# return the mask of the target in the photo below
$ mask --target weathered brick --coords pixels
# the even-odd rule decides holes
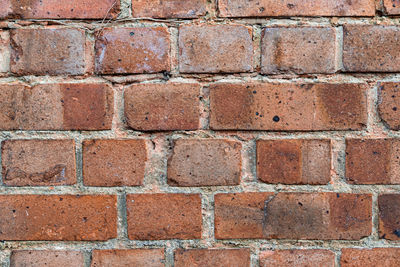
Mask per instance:
[[[15,267],[54,267],[58,266],[69,267],[84,267],[84,256],[82,252],[78,251],[66,251],[44,250],[20,250],[16,251],[13,251],[10,258],[10,266]]]
[[[113,95],[112,88],[106,84],[89,84],[72,83],[68,84],[41,84],[31,87],[20,84],[0,84],[0,130],[102,130],[111,129],[113,113]]]
[[[252,28],[240,25],[212,25],[204,24],[202,25],[197,25],[181,26],[179,30],[179,68],[182,73],[223,73],[248,72],[253,70],[253,55]]]
[[[343,64],[346,71],[351,72],[396,72],[400,71],[400,27],[396,26],[363,25],[345,25],[343,28],[344,33],[343,40]]]
[[[348,139],[346,142],[346,177],[349,183],[356,184],[400,184],[400,165],[400,140],[394,139]]]
[[[339,0],[311,0],[306,1],[302,0],[285,0],[281,1],[271,0],[260,0],[256,1],[240,0],[218,0],[220,17],[252,17],[287,16],[375,16],[375,0],[361,0],[357,1]]]
[[[170,70],[170,39],[167,27],[137,27],[133,28],[105,28],[95,33],[97,38],[95,44],[96,54],[95,67],[97,73],[106,74],[152,73],[161,72]]]
[[[84,184],[90,186],[137,186],[142,185],[145,171],[145,165],[147,158],[146,144],[144,140],[85,140],[83,143],[83,176]]]
[[[168,183],[173,186],[202,186],[235,185],[240,184],[241,172],[241,143],[234,141],[224,140],[190,139],[192,140],[180,139],[174,142],[173,152],[168,162]]]
[[[169,83],[165,84],[135,84],[125,89],[125,114],[129,127],[138,130],[148,131],[157,130],[197,130],[200,126],[200,84],[176,83]]]
[[[372,266],[387,267],[400,266],[400,248],[382,248],[364,249],[360,249],[346,248],[342,250],[341,259],[340,263],[342,267],[357,267]]]
[[[293,28],[276,27],[264,29],[262,39],[261,50],[262,48],[262,72],[266,74],[274,74],[288,71],[300,74],[307,73],[333,73],[338,70],[338,66],[336,58],[338,52],[336,48],[336,32],[334,28],[300,27]]]
[[[2,142],[2,175],[4,184],[8,186],[37,186],[60,185],[70,185],[76,183],[75,144],[73,140],[7,140]]]
[[[90,67],[86,59],[86,41],[85,32],[79,29],[65,28],[47,28],[45,29],[14,29],[10,31],[11,35],[11,72],[17,75],[59,75],[63,74],[70,75],[81,75],[88,71]]]
[[[0,240],[42,240],[85,241],[106,240],[117,237],[117,223],[116,196],[102,195],[38,195],[0,195]]]
[[[185,1],[167,0],[160,1],[156,0],[132,0],[133,17],[140,17],[163,18],[196,18],[206,14],[206,0],[187,0]]]
[[[384,8],[385,8],[386,14],[393,15],[399,15],[400,13],[400,1],[398,0],[383,0]]]
[[[120,6],[120,0],[70,0],[66,1],[50,0],[5,0],[9,2],[9,12],[7,12],[9,17],[28,19],[91,19],[116,18],[119,12]],[[0,4],[0,11],[2,7]],[[0,12],[0,18],[1,16],[1,10]]]
[[[400,194],[386,194],[378,196],[379,216],[379,234],[380,238],[391,240],[400,240]]]
[[[175,258],[175,267],[199,266],[206,267],[222,266],[237,267],[250,267],[250,249],[191,249],[187,250],[183,249],[177,249],[174,254]]]
[[[260,130],[305,131],[330,130],[359,130],[365,127],[367,120],[366,97],[366,85],[353,83],[341,84],[327,84],[319,83],[311,84],[283,83],[239,83],[235,84],[225,83],[210,85],[210,127],[215,130]]]
[[[4,0],[0,1],[0,19],[5,18],[11,13],[12,13],[12,9],[11,0]]]
[[[295,267],[293,266],[302,267],[318,267],[322,266],[327,267],[335,267],[335,255],[332,251],[320,249],[299,249],[297,250],[277,250],[273,251],[271,250],[262,252],[260,255],[260,267],[280,266],[281,267]]]
[[[132,194],[127,196],[127,205],[128,235],[129,239],[140,240],[156,240],[179,239],[200,239],[202,231],[202,216],[200,195],[196,194]]]
[[[286,184],[326,184],[330,182],[331,159],[331,149],[330,140],[307,140],[294,139],[290,140],[257,140],[257,175],[260,180],[264,182],[273,184],[277,183]]]
[[[4,31],[0,30],[0,73],[2,73],[9,72],[10,68],[10,36],[8,31]]]
[[[131,266],[144,267],[148,266],[155,267],[161,267],[165,266],[164,261],[165,261],[164,250],[162,249],[132,249],[128,250],[94,250],[92,254],[92,260],[91,267],[117,266]]]
[[[237,194],[216,194],[215,199],[215,235],[217,239],[261,238],[266,239],[314,239],[325,240],[336,239],[355,240],[360,239],[371,234],[372,222],[372,197],[368,194],[316,193],[239,193]]]
[[[378,84],[378,97],[379,95],[378,104],[378,109],[379,115],[382,120],[387,126],[389,128],[393,130],[400,130],[400,118],[399,114],[400,110],[400,82],[383,82]]]

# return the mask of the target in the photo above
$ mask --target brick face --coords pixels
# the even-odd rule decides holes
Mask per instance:
[[[392,15],[396,15],[400,14],[400,2],[397,0],[383,0],[384,7],[387,14]]]
[[[400,120],[399,116],[400,108],[400,83],[396,82],[383,82],[378,84],[378,93],[379,97],[378,102],[378,111],[381,119],[390,129],[395,130],[400,130]]]
[[[400,223],[399,219],[400,215],[400,209],[398,208],[400,203],[400,194],[383,194],[378,197],[379,217],[379,234],[380,238],[384,239],[393,240],[400,240]]]
[[[349,248],[347,249],[342,249],[341,259],[340,262],[341,266],[346,267],[351,267],[374,266],[380,266],[385,267],[396,266],[400,264],[400,248],[384,248],[362,249],[353,249]]]
[[[38,251],[30,250],[18,250],[12,252],[10,260],[10,266],[21,267],[35,267],[54,266],[77,267],[84,267],[84,256],[82,252],[76,251],[58,251],[36,250]]]
[[[189,250],[179,249],[175,251],[175,267],[198,266],[208,267],[219,266],[246,267],[250,267],[250,251],[247,249],[191,249]]]
[[[158,267],[163,267],[165,259],[164,254],[164,249],[127,249],[125,250],[94,250],[92,254],[92,258],[91,267],[116,266],[134,266],[143,267],[147,266]]]
[[[331,267],[335,267],[335,255],[332,251],[319,249],[300,249],[298,250],[283,250],[265,251],[260,254],[260,267],[278,266],[285,267],[299,266],[316,267],[322,266]]]
[[[164,1],[150,0],[132,0],[133,17],[141,17],[164,18],[196,18],[206,14],[206,0],[190,0],[182,1],[168,0]]]
[[[210,127],[215,130],[263,130],[296,131],[337,130],[359,130],[365,127],[367,118],[365,89],[367,85],[361,84],[305,84],[283,83],[221,83],[210,86]]]

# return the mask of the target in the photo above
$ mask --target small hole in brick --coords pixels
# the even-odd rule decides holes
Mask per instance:
[[[274,116],[273,119],[274,122],[279,122],[280,120],[279,116]]]
[[[397,111],[397,107],[393,107],[393,111]]]
[[[134,32],[130,32],[130,36],[134,36],[135,33]]]

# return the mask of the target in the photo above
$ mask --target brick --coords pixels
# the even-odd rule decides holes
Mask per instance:
[[[134,28],[106,28],[102,29],[96,33],[96,40],[95,45],[96,53],[95,68],[97,73],[104,74],[155,73],[170,70],[170,39],[167,27],[136,27]]]
[[[75,144],[73,140],[7,140],[2,142],[2,171],[3,183],[8,186],[38,186],[61,185],[71,185],[76,183]]]
[[[128,126],[136,130],[148,131],[165,130],[195,130],[200,128],[200,84],[176,83],[167,83],[165,84],[135,84],[127,88],[124,95],[125,99],[125,114]]]
[[[369,0],[351,1],[343,0],[313,0],[309,1],[297,0],[282,0],[284,1],[268,0],[251,1],[243,0],[218,0],[219,14],[222,17],[249,17],[300,16],[375,16],[375,0]]]
[[[262,58],[261,62],[262,66],[262,73],[267,74],[275,74],[290,71],[298,74],[309,73],[335,73],[338,69],[338,65],[336,60],[338,52],[336,48],[336,33],[334,28],[301,27],[291,28],[277,27],[279,28],[267,28],[263,30],[261,49]]]
[[[12,13],[12,9],[11,0],[3,0],[1,1],[0,2],[0,19],[4,19],[5,18],[11,13]]]
[[[394,139],[346,139],[346,177],[348,182],[352,184],[400,184],[400,165],[399,167],[400,159],[400,140]]]
[[[255,83],[222,83],[210,85],[210,127],[215,130],[253,130],[298,131],[341,130],[360,130],[364,128],[367,121],[366,98],[366,84],[325,84],[319,83],[311,84],[283,83]]]
[[[317,267],[321,266],[328,267],[335,267],[335,255],[332,251],[321,249],[300,249],[296,250],[294,249],[292,250],[273,250],[265,251],[260,254],[260,267],[278,266],[283,267],[292,267],[296,266],[313,267]]]
[[[99,83],[87,84],[73,83],[67,84],[41,84],[31,87],[20,84],[0,84],[0,130],[104,130],[111,129],[113,114],[113,93],[112,89],[109,85]]]
[[[220,239],[307,239],[331,240],[336,239],[357,240],[370,235],[372,226],[372,196],[368,194],[316,193],[236,193],[231,194],[215,194],[215,238]]]
[[[260,180],[266,183],[275,184],[279,183],[284,184],[326,184],[330,182],[331,160],[331,147],[330,140],[257,140],[257,175]]]
[[[184,1],[166,0],[161,1],[155,0],[132,0],[133,17],[137,17],[142,18],[142,17],[161,18],[196,18],[202,16],[206,14],[206,0],[188,0]]]
[[[400,82],[383,82],[378,84],[378,112],[380,117],[387,127],[393,130],[400,130],[400,119],[399,115],[400,109]]]
[[[10,31],[11,35],[11,72],[17,75],[81,75],[88,71],[89,65],[86,59],[86,41],[85,32],[79,29],[65,28],[49,28],[45,29],[15,29]]]
[[[129,239],[138,240],[157,240],[180,239],[200,239],[202,232],[202,216],[200,195],[196,194],[132,194],[127,196],[127,207],[128,235]]]
[[[253,55],[252,28],[239,25],[210,25],[204,24],[202,25],[197,25],[181,26],[179,30],[179,68],[182,73],[225,73],[248,72],[253,70]]]
[[[13,251],[10,258],[10,266],[17,267],[55,267],[59,266],[72,267],[84,267],[84,256],[82,252],[78,251],[71,251],[31,250],[20,250],[16,251]]]
[[[174,254],[175,258],[175,267],[199,266],[206,267],[222,266],[237,267],[250,267],[250,249],[191,249],[187,250],[183,249],[177,249]]]
[[[115,238],[117,234],[117,223],[116,196],[102,195],[75,195],[0,195],[0,240],[52,241],[100,241]]]
[[[400,71],[400,42],[398,41],[400,38],[400,27],[394,26],[364,25],[345,25],[343,28],[344,33],[343,40],[343,64],[346,71],[351,72],[396,72]]]
[[[386,14],[393,15],[399,15],[400,13],[400,1],[398,0],[383,0],[383,3]]]
[[[148,266],[155,267],[161,267],[165,266],[164,262],[165,262],[164,249],[131,249],[129,250],[94,250],[92,254],[92,260],[91,267],[116,266],[131,266],[144,267]]]
[[[88,186],[138,186],[143,184],[145,169],[145,164],[147,160],[147,153],[145,140],[84,140],[82,151],[83,157],[83,176],[84,184]]]
[[[4,31],[0,30],[0,73],[4,73],[9,72],[10,68],[10,36],[8,31]]]
[[[393,240],[400,240],[400,208],[399,210],[400,202],[400,194],[386,194],[378,196],[379,218],[379,234],[380,238],[384,239]]]
[[[353,267],[376,266],[384,267],[399,266],[400,264],[400,248],[381,248],[365,249],[361,249],[345,248],[347,249],[342,249],[342,251],[340,263],[342,267]]]
[[[49,0],[5,0],[10,2],[11,11],[8,12],[9,17],[27,19],[91,19],[116,18],[120,9],[120,0],[71,0],[67,1]]]
[[[226,140],[217,140],[195,139],[189,140],[182,139],[174,141],[173,153],[168,161],[168,184],[174,186],[220,186],[236,185],[240,184],[241,172],[241,145],[239,142]]]

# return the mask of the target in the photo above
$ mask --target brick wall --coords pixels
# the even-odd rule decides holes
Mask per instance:
[[[1,147],[0,224],[0,266],[76,266],[80,267],[121,266],[206,266],[252,267],[287,266],[400,266],[400,1],[396,0],[185,0],[65,0],[0,0],[0,135]]]

